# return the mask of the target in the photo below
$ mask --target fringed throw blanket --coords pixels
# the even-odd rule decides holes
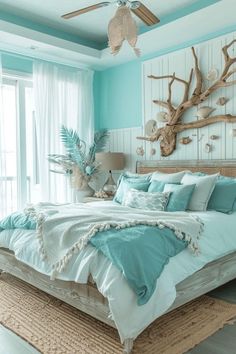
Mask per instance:
[[[194,252],[198,250],[197,241],[202,229],[201,222],[189,214],[183,212],[177,213],[146,211],[119,206],[92,206],[88,204],[77,204],[55,205],[47,203],[40,203],[25,209],[25,218],[36,221],[36,232],[39,242],[39,251],[43,260],[49,264],[52,270],[51,277],[53,279],[68,266],[70,259],[90,242],[112,260],[122,271],[138,296],[138,303],[143,304],[148,300],[153,292],[156,280],[169,258],[189,246]],[[133,273],[127,258],[131,253],[124,257],[124,249],[128,252],[140,248],[134,257],[140,265],[136,280],[132,279]],[[149,254],[144,255],[142,260],[137,256],[148,243],[152,243],[149,248]],[[0,223],[0,228],[6,228],[6,220]],[[158,267],[154,273],[147,270],[152,269],[154,264]],[[151,277],[139,281],[140,277],[146,278],[151,272]],[[107,247],[104,248],[104,241],[107,237]],[[126,246],[121,249],[122,242],[126,242]],[[146,269],[142,268],[147,264],[147,258],[149,262]],[[19,228],[19,215],[16,222]],[[14,223],[11,219],[11,229]],[[113,255],[116,248],[118,253]],[[159,261],[156,260],[159,252]],[[97,241],[94,236],[98,234]],[[26,224],[23,217],[22,222]],[[127,241],[130,241],[129,247]]]

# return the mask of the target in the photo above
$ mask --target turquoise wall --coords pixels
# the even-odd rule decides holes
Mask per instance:
[[[26,73],[32,73],[32,67],[33,65],[32,60],[22,57],[15,56],[8,54],[2,54],[2,65],[4,69],[11,70],[20,71]]]
[[[141,61],[136,61],[100,72],[96,72],[94,85],[95,105],[95,113],[96,129],[106,128],[111,129],[129,127],[140,126],[142,119],[142,87],[141,82],[142,78],[141,73]]]
[[[167,48],[143,57],[134,61],[96,73],[95,78],[95,88],[94,92],[95,100],[95,123],[96,129],[103,129],[101,128],[114,129],[142,126],[142,89],[141,85],[142,81],[142,61],[151,59],[185,48],[189,47],[220,36],[226,34],[236,31],[236,23],[235,25],[221,29],[219,31],[210,33],[206,35],[170,48]]]

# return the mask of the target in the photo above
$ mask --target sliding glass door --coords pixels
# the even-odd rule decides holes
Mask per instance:
[[[32,86],[30,82],[23,80],[17,80],[5,78],[2,86],[1,111],[1,145],[0,154],[1,170],[0,181],[1,185],[0,218],[16,210],[23,208],[26,203],[37,199],[37,159],[36,138],[33,109],[33,101]]]

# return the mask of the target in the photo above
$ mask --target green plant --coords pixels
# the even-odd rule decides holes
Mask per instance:
[[[77,132],[72,129],[69,129],[62,125],[60,133],[61,140],[66,150],[66,155],[52,154],[48,155],[48,159],[50,163],[57,165],[60,169],[50,169],[50,171],[57,173],[61,173],[70,176],[72,183],[73,187],[78,188],[82,188],[84,184],[89,182],[93,176],[99,172],[99,168],[100,164],[96,162],[95,156],[97,152],[103,151],[106,146],[109,135],[108,131],[104,129],[95,133],[94,140],[87,153],[87,147],[85,142],[81,140]]]

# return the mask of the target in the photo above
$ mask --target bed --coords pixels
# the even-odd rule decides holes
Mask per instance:
[[[194,258],[193,264],[193,268],[187,271],[174,281],[168,277],[164,270],[159,282],[159,289],[165,289],[172,288],[173,291],[167,301],[162,307],[162,311],[156,310],[153,320],[162,315],[235,278],[236,268],[236,236],[235,241],[231,233],[236,227],[236,212],[229,216],[219,215],[223,213],[210,212],[206,215],[210,225],[214,225],[214,220],[218,219],[218,229],[227,220],[228,228],[222,228],[221,232],[222,244],[219,244],[219,249],[211,251],[210,242],[206,247],[209,251],[209,257]],[[89,281],[85,283],[87,277],[80,279],[80,283],[62,279],[50,280],[49,276],[38,271],[36,264],[33,269],[19,254],[15,255],[12,247],[0,240],[0,269],[13,275],[60,299],[82,311],[111,326],[116,328],[117,326],[111,315],[112,304],[107,299],[106,294],[107,289],[104,289],[102,280],[96,277],[96,271],[92,272],[91,269],[86,269],[89,274]],[[169,173],[185,170],[199,171],[211,174],[219,172],[223,175],[231,177],[236,177],[236,161],[227,161],[218,160],[214,161],[199,161],[195,163],[188,161],[164,161],[145,161],[137,163],[137,173],[148,173],[157,170]],[[129,337],[123,335],[124,347],[124,353],[131,353],[132,349],[133,341],[136,336],[131,333]],[[145,311],[151,311],[158,304],[153,300],[147,304],[146,308],[143,315],[145,317]],[[113,271],[114,279],[118,278],[117,285],[114,280],[114,289],[119,286],[119,282],[123,281],[120,274]],[[150,323],[151,319],[149,318],[147,323],[143,323],[143,328],[136,331],[137,334],[146,327]],[[16,229],[13,239],[19,240],[21,235]],[[182,270],[186,266],[181,264],[181,259],[177,254],[178,262]],[[171,274],[171,267],[175,267],[175,263],[171,260],[168,267]],[[108,203],[107,207],[111,208],[112,202],[99,202],[104,204]],[[104,269],[110,266],[102,259]],[[130,294],[130,301],[134,300]],[[185,257],[193,257],[190,254]]]

